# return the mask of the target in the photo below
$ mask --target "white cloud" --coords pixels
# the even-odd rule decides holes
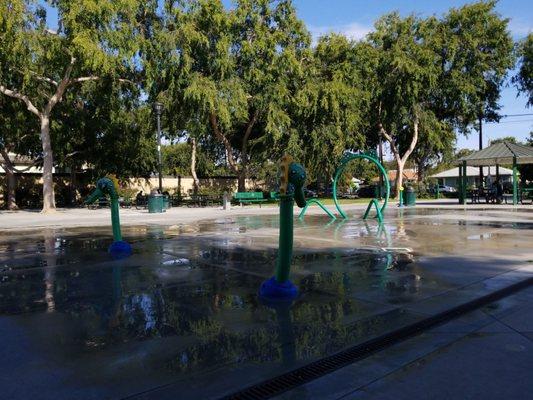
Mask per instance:
[[[319,37],[323,36],[330,33],[339,33],[344,35],[351,39],[358,40],[363,38],[371,31],[372,27],[361,24],[356,22],[353,22],[348,24],[336,26],[310,26],[309,29],[313,37],[313,41],[315,44]]]

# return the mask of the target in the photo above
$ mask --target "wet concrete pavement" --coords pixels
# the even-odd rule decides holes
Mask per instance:
[[[0,381],[8,398],[68,399],[135,398],[216,398],[313,361],[529,277],[533,269],[533,253],[529,247],[533,236],[533,214],[516,215],[513,211],[478,211],[459,216],[457,212],[430,210],[390,210],[384,226],[355,219],[330,223],[326,217],[311,215],[304,221],[295,223],[295,259],[292,277],[302,294],[290,307],[271,309],[258,301],[256,294],[261,282],[272,275],[276,256],[278,223],[276,215],[252,216],[240,215],[192,223],[127,227],[122,234],[135,248],[132,258],[111,260],[105,250],[112,239],[109,227],[49,229],[0,235],[0,335],[5,343],[0,348],[0,361],[4,370]]]
[[[278,396],[276,400],[380,399],[434,399],[438,400],[459,399],[528,399],[533,389],[531,366],[533,358],[533,288],[529,288],[459,318],[392,347],[368,358]]]

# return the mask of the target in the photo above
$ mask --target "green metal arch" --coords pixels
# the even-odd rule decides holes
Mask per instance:
[[[333,185],[333,199],[336,207],[340,215],[344,218],[348,218],[347,214],[343,211],[338,201],[337,194],[337,182],[340,176],[348,163],[356,159],[364,159],[368,160],[376,165],[380,171],[383,177],[385,184],[386,190],[386,194],[385,199],[383,204],[379,210],[378,214],[384,215],[383,214],[388,202],[390,194],[390,185],[387,172],[379,160],[371,155],[363,153],[359,154],[350,154],[346,156],[341,160],[341,164],[337,169],[335,173]]]
[[[308,208],[310,204],[317,204],[332,220],[336,220],[336,219],[335,215],[330,212],[319,200],[315,199],[308,199],[305,206],[301,211],[299,215],[299,219],[303,219]]]

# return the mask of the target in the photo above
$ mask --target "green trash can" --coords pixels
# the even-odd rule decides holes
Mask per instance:
[[[149,196],[148,201],[148,209],[149,213],[162,213],[164,210],[164,196],[160,194],[153,194]]]
[[[170,196],[164,195],[163,196],[163,208],[164,210],[168,210],[171,207],[170,202]]]
[[[416,202],[416,192],[413,187],[408,187],[403,191],[404,201],[404,205],[407,206],[415,206]]]

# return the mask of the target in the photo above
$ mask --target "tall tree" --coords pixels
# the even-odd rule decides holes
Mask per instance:
[[[294,99],[291,113],[297,117],[293,124],[295,128],[295,138],[288,137],[283,145],[298,157],[305,165],[311,178],[331,176],[346,150],[358,150],[366,147],[366,139],[364,133],[367,128],[364,116],[367,110],[369,101],[369,92],[364,90],[364,86],[359,68],[360,58],[356,44],[341,35],[332,34],[319,39],[312,55],[306,63],[306,75],[304,83]]]
[[[229,166],[239,179],[238,189],[244,190],[248,167],[256,151],[267,150],[267,143],[278,140],[286,134],[291,124],[291,116],[288,112],[288,105],[296,92],[298,83],[303,76],[302,59],[309,49],[310,37],[304,25],[296,16],[291,0],[281,0],[274,3],[268,0],[237,0],[233,9],[226,9],[220,0],[190,0],[176,3],[166,11],[165,30],[157,44],[158,54],[169,54],[160,74],[168,80],[168,85],[160,85],[167,91],[161,95],[166,101],[169,110],[179,108],[182,115],[208,125],[210,134],[224,147]],[[162,46],[168,46],[169,50],[161,51]],[[151,60],[156,66],[162,63]]]
[[[415,149],[419,138],[420,123],[422,119],[435,119],[431,100],[438,82],[438,71],[435,54],[428,43],[428,38],[434,33],[435,23],[433,19],[423,20],[414,16],[402,18],[396,12],[382,17],[375,25],[375,32],[369,33],[369,42],[374,51],[368,53],[370,63],[376,65],[373,70],[374,78],[368,81],[377,84],[372,88],[374,105],[370,117],[376,123],[379,133],[389,144],[397,165],[397,172],[395,185],[397,194],[403,183],[403,170],[408,159]]]
[[[514,64],[513,41],[508,30],[508,20],[501,17],[495,10],[496,0],[474,2],[459,8],[452,8],[443,19],[437,48],[440,55],[439,64],[442,70],[441,89],[444,93],[445,105],[441,110],[446,110],[447,115],[454,117],[464,132],[475,126],[479,135],[479,149],[483,144],[482,130],[483,122],[498,121],[500,117],[498,113],[500,106],[499,102],[501,89],[509,70]],[[480,177],[483,172],[480,167]]]
[[[73,2],[66,0],[49,1],[49,5],[57,11],[59,25],[57,30],[51,30],[46,24],[46,9],[30,0],[4,0],[0,5],[0,93],[24,104],[29,112],[37,118],[40,125],[40,139],[42,148],[43,168],[43,212],[55,211],[55,199],[53,181],[54,160],[50,128],[56,106],[62,101],[67,90],[78,87],[82,83],[101,79],[103,75],[116,77],[133,68],[136,51],[136,13],[139,4],[138,0],[103,1],[83,0]]]
[[[533,33],[530,33],[518,46],[518,54],[520,58],[520,66],[518,74],[513,79],[513,81],[517,86],[520,92],[524,93],[528,98],[527,106],[533,106]]]

